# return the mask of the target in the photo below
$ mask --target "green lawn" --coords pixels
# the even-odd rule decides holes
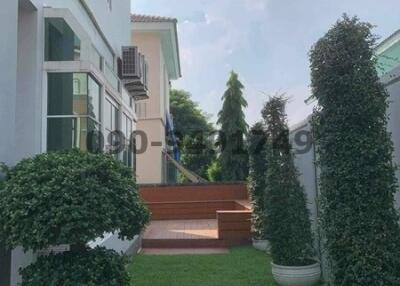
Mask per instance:
[[[129,265],[129,270],[132,276],[132,280],[131,285],[138,286],[243,286],[270,286],[274,285],[270,267],[270,257],[264,253],[249,247],[244,248],[235,248],[231,250],[229,254],[207,255],[183,255],[173,256],[151,255],[140,255],[134,258],[133,264]]]

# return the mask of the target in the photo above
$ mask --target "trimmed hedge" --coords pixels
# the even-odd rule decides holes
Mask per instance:
[[[116,286],[128,286],[130,282],[130,278],[126,268],[127,261],[125,257],[121,256],[114,251],[103,248],[98,248],[91,250],[74,252],[74,251],[57,254],[51,254],[47,256],[40,256],[35,263],[21,270],[22,280],[22,286]]]
[[[321,200],[321,220],[326,238],[326,245],[331,259],[335,285],[400,285],[400,237],[399,218],[394,207],[394,195],[397,189],[397,184],[392,161],[393,145],[387,129],[387,120],[388,95],[377,74],[374,57],[375,38],[371,31],[371,25],[345,15],[327,34],[316,43],[311,52],[311,63],[313,96],[318,100],[318,107],[314,115],[314,125],[317,150],[319,155]]]
[[[267,144],[267,158],[268,166],[266,174],[267,186],[266,198],[267,232],[270,238],[272,260],[275,264],[287,266],[300,266],[309,265],[315,263],[314,258],[313,244],[311,226],[305,193],[298,179],[299,174],[294,165],[294,158],[289,141],[289,130],[287,124],[285,109],[287,99],[282,96],[275,96],[268,101],[263,110],[263,116],[266,122],[268,139]]]
[[[8,172],[8,178],[0,197],[0,232],[6,235],[5,242],[10,248],[20,246],[34,251],[60,244],[83,245],[107,232],[119,232],[121,238],[131,239],[140,232],[149,219],[149,212],[139,197],[131,169],[127,167],[109,155],[85,153],[77,150],[36,155],[33,159],[24,159]]]
[[[256,239],[264,240],[268,238],[266,230],[265,198],[266,184],[267,157],[266,150],[266,133],[264,124],[261,122],[257,122],[251,127],[248,138],[249,166],[249,177],[248,179],[249,189],[253,207],[253,214],[252,218],[253,234]]]

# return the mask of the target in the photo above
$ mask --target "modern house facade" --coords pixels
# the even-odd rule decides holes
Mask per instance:
[[[136,95],[126,86],[122,74],[123,59],[122,48],[131,46],[130,0],[5,0],[0,11],[0,32],[3,38],[0,48],[0,140],[0,161],[12,166],[22,159],[43,152],[63,149],[78,148],[83,150],[100,149],[112,152],[115,157],[134,169],[136,165],[133,145],[132,132],[136,129],[137,119],[135,111]],[[35,256],[31,253],[25,253],[19,248],[8,252],[0,245],[0,285],[18,285],[19,281],[18,269],[32,262]],[[115,240],[113,235],[107,235],[101,243],[106,245],[113,241],[110,247],[125,251],[129,245]],[[134,82],[141,88],[140,79]]]
[[[132,15],[131,38],[131,46],[137,46],[140,53],[144,55],[148,63],[149,68],[148,77],[148,97],[136,102],[136,111],[138,119],[137,124],[137,129],[140,136],[137,136],[137,144],[138,150],[136,171],[138,184],[155,184],[166,183],[168,180],[168,165],[165,153],[170,153],[175,159],[179,159],[179,155],[173,133],[173,121],[170,115],[169,105],[170,99],[170,87],[171,81],[181,77],[181,73],[177,29],[177,19],[154,16]],[[171,151],[169,146],[174,146]],[[173,141],[169,143],[167,138]]]

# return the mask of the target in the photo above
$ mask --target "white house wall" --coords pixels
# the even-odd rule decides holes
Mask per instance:
[[[0,161],[3,161],[7,163],[14,163],[14,155],[15,125],[16,88],[17,72],[17,32],[18,2],[13,0],[9,0],[2,4],[0,11],[0,33],[2,36],[2,42],[0,46],[0,129]]]
[[[108,0],[85,0],[98,25],[107,39],[107,43],[88,14],[83,8],[81,0],[4,0],[0,12],[0,33],[3,37],[0,49],[0,161],[12,166],[21,159],[44,151],[46,144],[46,130],[47,97],[46,72],[44,68],[44,15],[46,8],[58,8],[67,10],[74,20],[84,32],[90,43],[104,58],[111,67],[115,64],[116,56],[120,56],[121,47],[129,44],[131,38],[130,27],[130,0],[112,0],[112,9],[109,11]],[[12,252],[11,271],[11,285],[16,286],[20,281],[17,269],[30,263],[35,257],[31,254],[26,254],[18,247]],[[127,101],[121,98],[121,106],[132,119],[136,119],[134,112]],[[90,50],[82,51],[82,56]],[[120,247],[126,247],[122,243]]]
[[[383,77],[383,81],[386,85],[387,90],[390,94],[389,103],[388,114],[389,118],[388,125],[388,129],[392,136],[392,140],[394,145],[394,155],[393,153],[394,162],[400,167],[400,66],[390,73],[390,74]],[[396,205],[397,209],[400,209],[400,191],[398,190],[395,197],[396,201]],[[396,175],[399,185],[400,183],[400,168],[396,171]]]

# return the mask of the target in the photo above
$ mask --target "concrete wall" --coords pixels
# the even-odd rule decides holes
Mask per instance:
[[[17,56],[18,24],[18,1],[5,1],[0,10],[0,33],[2,36],[2,42],[0,46],[0,130],[0,160],[9,164],[15,163],[14,153],[15,131],[16,131],[15,122],[16,93],[17,67]]]
[[[161,55],[161,39],[159,33],[146,33],[132,32],[132,40],[131,38],[132,45],[137,46],[139,49],[140,53],[144,54],[149,66],[148,76],[148,80],[149,98],[142,101],[141,102],[145,103],[147,107],[146,110],[146,119],[153,118],[164,118],[161,108],[162,93],[161,86],[162,88],[161,81],[162,78],[161,65],[162,60]]]
[[[41,152],[41,137],[42,119],[42,78],[44,38],[44,34],[41,28],[42,20],[42,11],[28,5],[19,9],[18,22],[18,56],[17,77],[16,118],[16,138],[15,143],[16,161],[17,161]]]
[[[130,14],[131,16],[130,7],[130,0],[90,0],[85,0],[88,5],[94,14],[98,22],[101,29],[104,33],[114,50],[118,52],[117,54],[120,55],[122,45],[123,46],[130,45]],[[111,10],[108,2],[110,1],[111,5]]]
[[[137,160],[136,173],[138,183],[143,184],[158,183],[162,183],[163,179],[162,156],[162,151],[165,146],[165,128],[161,119],[145,119],[143,120],[138,120],[137,126],[137,130],[145,132],[145,135],[147,139],[147,143],[145,147],[142,142],[139,136],[138,138],[137,145],[138,149],[146,147],[143,154],[138,152],[137,156]],[[152,141],[154,143],[161,143],[161,146],[157,144],[152,145]]]
[[[141,107],[146,109],[138,117],[137,129],[145,132],[148,141],[147,148],[144,153],[137,155],[137,180],[139,184],[159,183],[163,183],[163,168],[162,151],[166,146],[165,132],[166,112],[169,111],[169,83],[168,74],[166,72],[161,43],[161,36],[159,33],[147,32],[135,32],[132,32],[132,44],[138,47],[140,52],[144,54],[149,66],[148,82],[149,94],[149,98],[138,102]],[[137,144],[139,148],[141,145],[140,139]]]
[[[388,125],[388,129],[392,136],[392,140],[394,145],[394,152],[393,157],[396,164],[400,166],[400,66],[395,69],[389,74],[383,77],[382,80],[386,86],[387,90],[390,94],[389,103],[388,114],[389,118]],[[399,189],[395,197],[396,201],[396,205],[397,209],[400,209],[400,191]],[[400,168],[396,172],[397,179],[400,184]]]
[[[307,199],[307,205],[310,212],[310,217],[312,229],[314,236],[314,247],[317,255],[321,263],[322,273],[325,281],[329,281],[330,278],[329,261],[323,246],[323,233],[318,224],[319,208],[318,198],[319,194],[318,184],[319,170],[316,166],[315,163],[316,158],[315,147],[313,143],[312,128],[310,120],[312,118],[308,117],[308,118],[292,127],[290,131],[290,138],[295,156],[295,164],[299,174],[299,180],[304,189]]]

